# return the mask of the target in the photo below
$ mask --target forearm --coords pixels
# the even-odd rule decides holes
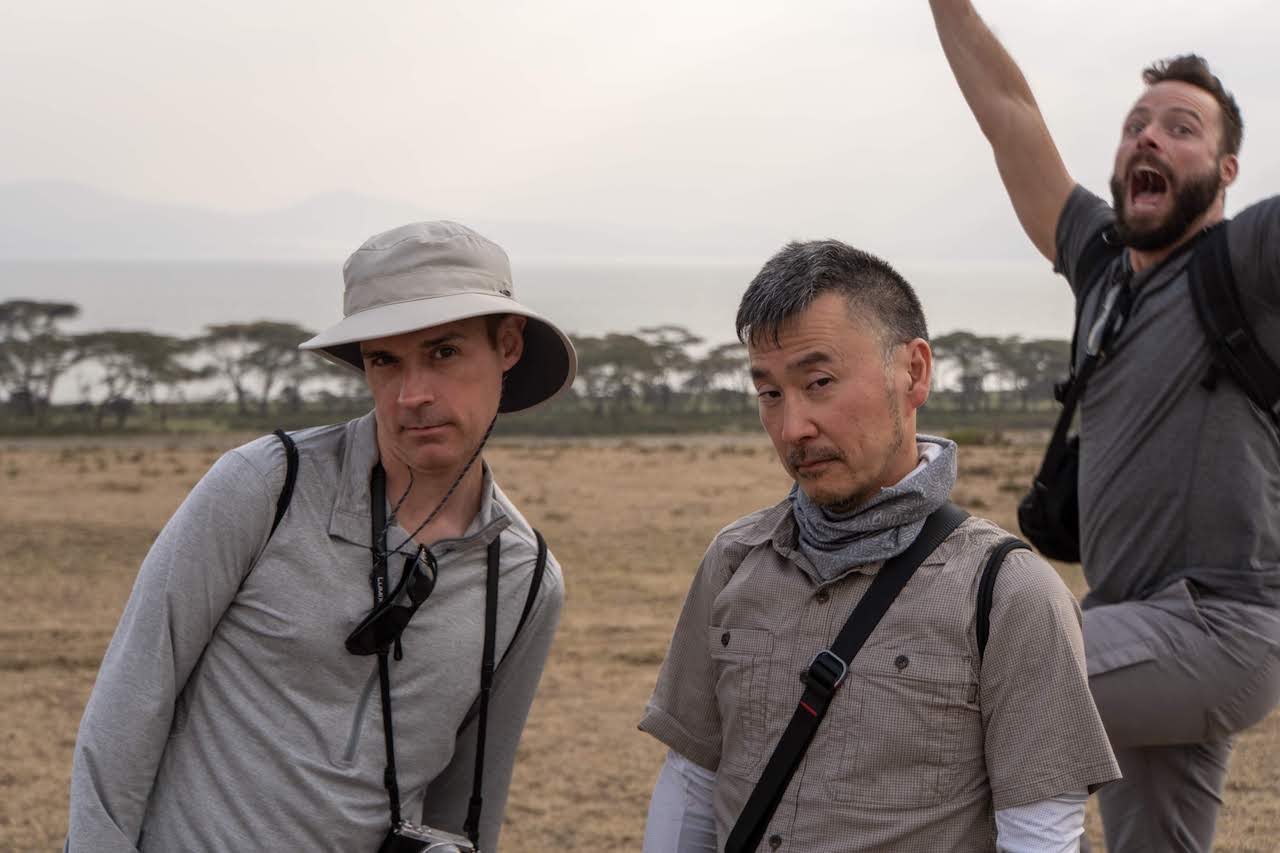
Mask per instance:
[[[1080,848],[1087,797],[1087,793],[1079,791],[1037,802],[996,811],[997,847],[1002,853],[1076,853]]]
[[[702,768],[675,752],[669,750],[652,795],[646,825],[642,853],[715,853],[718,844],[713,804],[713,792],[715,774]]]
[[[1015,62],[967,0],[930,0],[938,36],[959,87],[980,128],[992,146],[999,173],[1023,229],[1041,254],[1051,261],[1055,260],[1055,229],[1060,212],[1074,186],[1028,84]]]
[[[931,0],[930,4],[942,48],[963,95],[984,134],[994,143],[1011,132],[1013,109],[1039,111],[1031,89],[1020,69],[968,0]]]

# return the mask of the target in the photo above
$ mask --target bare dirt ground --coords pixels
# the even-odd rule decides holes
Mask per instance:
[[[639,850],[650,789],[664,748],[635,729],[691,577],[706,545],[719,528],[740,515],[780,499],[790,484],[763,438],[700,437],[580,442],[500,442],[486,454],[504,487],[548,538],[566,572],[567,596],[564,617],[521,748],[503,838],[503,849],[517,853]],[[99,663],[149,543],[193,483],[235,439],[222,436],[176,440],[12,442],[0,449],[0,715],[0,851],[59,850],[66,825],[67,783],[76,728]],[[1280,822],[1280,711],[1237,741],[1215,851],[1275,851]],[[1035,445],[963,448],[957,502],[1014,530],[1014,505],[1038,458]],[[1083,592],[1078,567],[1059,567],[1072,590]],[[1099,826],[1091,806],[1089,832],[1097,844]]]

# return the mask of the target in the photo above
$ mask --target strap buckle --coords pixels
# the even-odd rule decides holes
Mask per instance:
[[[814,656],[808,668],[807,679],[809,685],[823,689],[828,693],[832,693],[840,686],[847,676],[848,670],[847,664],[829,649],[823,649]]]

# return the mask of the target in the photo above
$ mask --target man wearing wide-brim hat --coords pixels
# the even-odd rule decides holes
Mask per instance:
[[[152,546],[106,656],[81,724],[74,757],[67,848],[72,851],[313,849],[373,852],[455,835],[459,849],[495,850],[516,749],[563,601],[561,571],[539,536],[500,489],[479,454],[499,413],[524,410],[549,400],[572,383],[577,360],[567,336],[514,298],[507,256],[499,247],[462,225],[437,222],[408,225],[371,238],[346,261],[344,320],[301,345],[365,375],[375,411],[349,422],[259,439],[225,454],[193,490]]]

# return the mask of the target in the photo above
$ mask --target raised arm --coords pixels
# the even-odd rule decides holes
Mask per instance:
[[[980,127],[993,148],[998,170],[1022,227],[1038,250],[1050,261],[1055,261],[1055,231],[1059,215],[1074,185],[1049,132],[1033,94],[1019,68],[967,0],[929,0],[943,50],[961,90]]]

